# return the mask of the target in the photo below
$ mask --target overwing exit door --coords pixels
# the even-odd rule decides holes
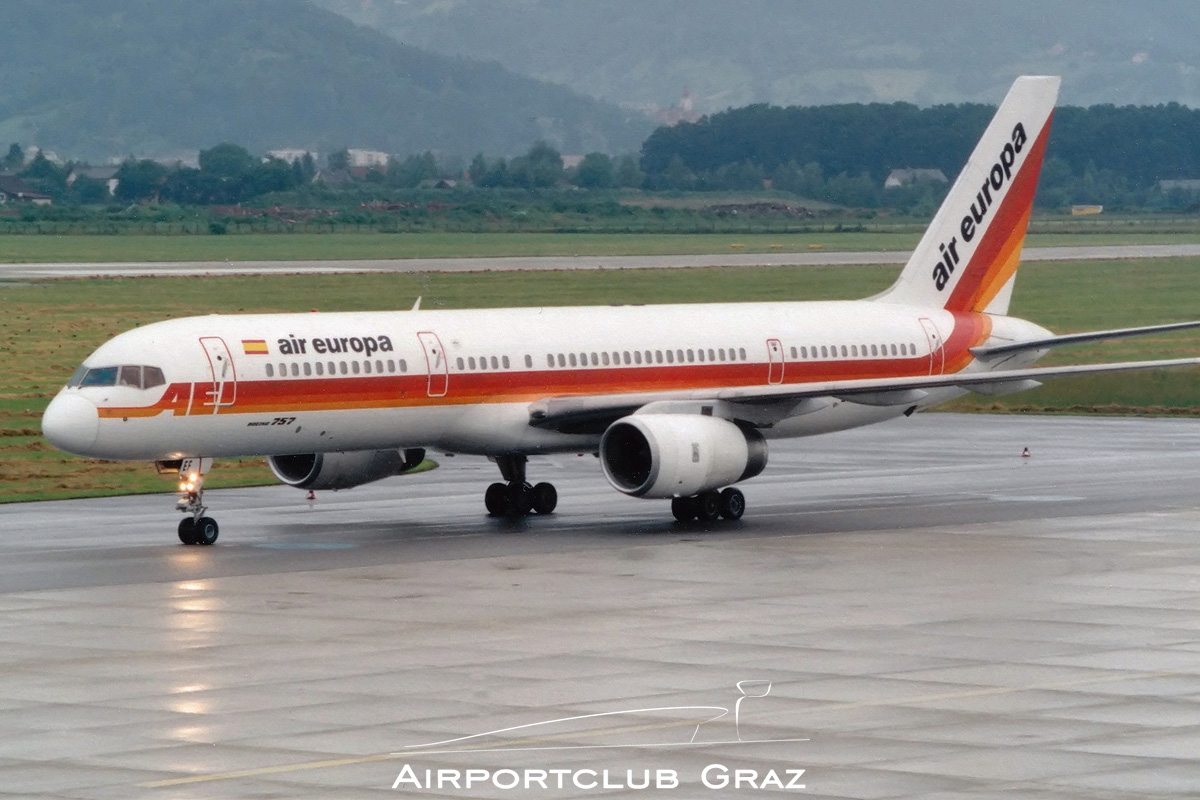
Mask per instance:
[[[768,384],[780,384],[783,379],[785,366],[783,348],[780,340],[776,339],[768,339],[767,342],[769,361]]]

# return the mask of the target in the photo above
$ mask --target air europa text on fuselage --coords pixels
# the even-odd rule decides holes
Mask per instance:
[[[1000,199],[1000,191],[1011,178],[1017,159],[1027,141],[1027,135],[1022,123],[1018,122],[1013,130],[1010,143],[1006,143],[992,167],[970,207],[970,213],[963,215],[960,225],[962,240],[968,244],[977,234],[977,227],[983,222],[992,206]],[[938,245],[942,258],[933,269],[932,277],[938,290],[944,290],[960,261],[957,237],[952,237],[949,242]]]
[[[389,336],[385,335],[359,337],[315,337],[311,339],[292,337],[277,339],[277,345],[280,355],[298,355],[309,354],[309,346],[314,354],[360,353],[369,357],[377,352],[392,352],[394,348]]]

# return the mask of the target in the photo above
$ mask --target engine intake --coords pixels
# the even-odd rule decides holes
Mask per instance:
[[[688,414],[635,414],[615,421],[605,432],[600,443],[600,457],[605,476],[614,488],[632,496],[646,498],[666,498],[692,495],[748,479],[761,473],[767,462],[767,443],[758,431],[720,418]]]
[[[300,489],[317,490],[336,490],[350,488],[409,471],[422,462],[426,452],[418,447],[402,450],[352,451],[348,452],[316,453],[270,456],[267,460],[272,471],[281,482]]]

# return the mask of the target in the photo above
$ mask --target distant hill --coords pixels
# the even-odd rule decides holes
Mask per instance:
[[[539,137],[565,152],[634,152],[651,127],[644,119],[564,88],[515,74],[495,64],[429,53],[297,0],[5,0],[0,37],[0,145],[16,141],[56,150],[67,156],[102,160],[110,157],[183,154],[224,141],[237,142],[256,152],[282,147],[308,148],[325,153],[346,146],[406,154],[431,149],[468,158],[478,151],[505,156],[525,151]]]
[[[779,105],[907,101],[923,106],[954,102],[998,103],[1016,74],[1064,75],[1061,102],[1074,105],[1179,103],[1200,108],[1200,50],[1194,41],[1200,26],[1200,1],[1166,0],[1139,3],[1126,0],[1008,0],[1003,3],[969,3],[958,0],[802,0],[598,0],[591,2],[532,0],[312,0],[364,24],[370,24],[407,43],[447,53],[497,60],[509,69],[554,82],[614,103],[666,106],[676,103],[686,88],[695,96],[695,108],[704,113],[763,102]]]

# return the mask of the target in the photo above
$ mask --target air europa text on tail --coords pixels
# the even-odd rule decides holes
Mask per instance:
[[[977,228],[987,216],[988,212],[1000,196],[1001,189],[1011,178],[1017,158],[1027,141],[1027,135],[1023,124],[1018,122],[1013,130],[1010,143],[1006,143],[989,172],[967,214],[963,217],[959,228],[964,242],[971,242],[977,232]],[[953,236],[949,242],[938,245],[942,257],[933,270],[932,276],[937,289],[943,291],[961,260],[957,250],[958,238]]]

